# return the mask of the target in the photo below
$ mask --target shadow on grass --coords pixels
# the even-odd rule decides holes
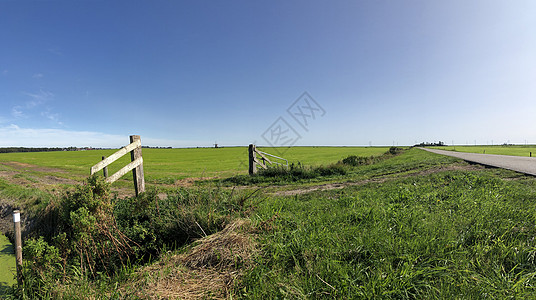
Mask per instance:
[[[8,295],[11,289],[11,286],[6,282],[0,282],[0,298],[3,298],[3,296]]]

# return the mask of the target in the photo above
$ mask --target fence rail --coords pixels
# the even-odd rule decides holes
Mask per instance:
[[[288,160],[268,153],[258,150],[254,144],[249,144],[249,174],[252,175],[257,173],[257,165],[264,169],[268,168],[267,162],[269,164],[275,164],[282,165],[288,167]],[[271,157],[285,162],[285,164],[274,160],[271,160],[267,157]],[[256,157],[259,155],[260,159]]]
[[[92,175],[101,170],[106,168],[109,165],[126,154],[131,152],[131,162],[112,175],[105,179],[108,183],[113,183],[127,173],[132,170],[136,196],[145,191],[145,184],[143,170],[143,162],[141,140],[140,136],[136,135],[132,135],[130,138],[130,144],[122,148],[113,154],[91,167],[90,174]]]
[[[266,161],[267,159],[270,164],[275,164],[282,165],[286,167],[288,167],[288,160],[284,158],[279,157],[268,153],[257,150],[257,153],[261,154],[259,155],[269,156],[286,162],[284,164],[280,162],[276,161],[271,161],[266,158],[264,158]]]
[[[122,148],[113,154],[108,157],[104,159],[100,162],[91,167],[91,175],[101,170],[115,161],[131,151],[138,147],[141,147],[141,140],[136,140],[136,141]]]

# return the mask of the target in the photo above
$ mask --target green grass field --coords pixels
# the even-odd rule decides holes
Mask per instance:
[[[523,146],[519,145],[514,145],[504,146],[500,145],[492,146],[457,146],[435,147],[430,148],[437,149],[454,151],[461,152],[478,153],[493,154],[502,155],[525,156],[529,156],[532,151],[532,156],[536,157],[536,146],[532,145]]]
[[[223,177],[247,173],[248,165],[248,147],[228,147],[219,149],[209,148],[161,149],[143,149],[144,167],[145,178],[147,183],[172,183],[177,180],[188,178],[211,177]],[[62,152],[14,153],[0,154],[0,162],[17,162],[34,165],[65,170],[66,174],[59,173],[55,175],[79,179],[88,176],[91,166],[99,162],[102,156],[109,156],[117,150],[92,150],[88,151]],[[290,148],[259,148],[259,150],[285,158],[291,162],[300,162],[307,165],[318,165],[334,163],[349,155],[368,156],[381,154],[387,151],[389,147],[294,147]],[[109,166],[109,174],[111,174],[130,162],[130,156],[126,155]]]
[[[455,158],[438,155],[417,149],[410,149],[397,156],[387,156],[370,164],[348,167],[344,175],[330,175],[276,185],[250,186],[215,186],[213,180],[199,186],[171,191],[166,199],[153,194],[138,201],[134,198],[125,202],[117,201],[118,223],[128,233],[138,233],[132,239],[155,235],[152,244],[177,233],[179,228],[187,228],[187,237],[201,238],[193,245],[203,245],[204,257],[213,255],[211,264],[190,266],[180,259],[193,256],[195,247],[188,243],[174,250],[167,248],[148,265],[131,265],[114,276],[91,279],[73,276],[64,281],[43,280],[38,290],[41,298],[79,298],[91,294],[97,299],[142,297],[160,292],[178,291],[173,297],[186,298],[184,282],[198,286],[200,298],[269,299],[452,299],[532,299],[536,297],[536,179],[513,171],[475,166]],[[144,149],[145,165],[154,182],[188,175],[172,171],[191,169],[194,177],[231,176],[245,173],[238,158],[247,156],[246,148],[218,149]],[[377,155],[386,152],[386,148],[308,148],[294,147],[281,156],[310,165],[331,164],[349,155]],[[256,251],[242,251],[230,240],[219,240],[210,234],[237,220],[247,220],[251,228],[232,232],[232,241],[255,240]],[[209,288],[218,281],[238,276],[220,290]],[[508,147],[508,154],[529,148]],[[215,165],[222,152],[229,160]],[[32,164],[35,154],[28,154],[27,160],[21,162]],[[64,273],[59,269],[49,274],[60,278]],[[62,168],[75,175],[77,169]],[[47,167],[60,168],[60,162]],[[210,282],[201,281],[205,278],[211,278]],[[161,224],[160,218],[169,218]]]
[[[431,299],[533,298],[535,294],[534,236],[536,220],[535,179],[507,171],[490,169],[472,170],[440,170],[427,175],[399,176],[391,180],[351,187],[340,190],[323,191],[288,197],[273,197],[256,212],[260,223],[277,216],[272,229],[263,233],[263,256],[245,278],[245,289],[242,295],[246,298],[278,298]],[[418,168],[422,161],[440,163],[443,157],[412,150],[406,154],[381,163],[380,169]],[[517,176],[518,180],[505,182],[502,177]],[[442,162],[444,168],[452,163]]]

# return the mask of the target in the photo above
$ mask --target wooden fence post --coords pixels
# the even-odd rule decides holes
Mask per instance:
[[[108,171],[107,166],[103,168],[103,172],[104,178],[107,178],[108,176]],[[106,159],[106,156],[102,156],[102,160]]]
[[[255,154],[255,145],[251,144],[249,146],[249,175],[253,175],[256,174],[257,170],[256,171]]]
[[[136,196],[137,196],[141,193],[145,192],[145,186],[143,168],[143,164],[140,164],[140,165],[133,169],[132,170],[135,189]],[[132,162],[136,160],[137,159],[142,157],[142,147],[140,146],[131,151],[131,160]],[[139,135],[131,135],[130,138],[130,142],[132,143],[136,141],[140,141],[141,143],[141,139]]]
[[[14,228],[15,242],[16,267],[17,271],[17,280],[19,285],[22,285],[22,241],[21,234],[20,215],[20,211],[16,209],[13,213]]]

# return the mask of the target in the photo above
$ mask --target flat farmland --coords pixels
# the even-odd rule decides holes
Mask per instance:
[[[260,171],[256,176],[232,176],[246,173],[247,149],[243,147],[216,149],[144,149],[145,169],[154,190],[137,197],[114,197],[94,177],[73,189],[39,190],[32,188],[32,182],[55,172],[66,178],[85,178],[92,163],[114,151],[91,151],[67,153],[29,153],[18,155],[0,155],[0,200],[22,206],[27,216],[35,222],[48,222],[34,230],[44,239],[26,240],[26,249],[43,249],[46,245],[57,257],[46,258],[29,251],[25,259],[36,262],[25,266],[31,280],[17,290],[27,299],[81,299],[91,295],[96,299],[167,298],[189,298],[193,287],[198,299],[217,298],[254,299],[308,299],[317,298],[340,299],[505,299],[509,298],[532,299],[536,298],[536,266],[534,262],[536,242],[536,181],[533,177],[506,170],[473,165],[459,159],[413,148],[382,155],[388,148],[358,148],[298,147],[261,150],[315,167],[295,167],[285,172]],[[124,257],[141,262],[126,266],[110,250],[109,235],[128,238],[133,249]],[[91,269],[85,268],[86,278],[80,279],[78,247],[84,247],[86,255],[108,251],[109,255],[89,263],[108,276],[93,275]],[[227,178],[218,182],[211,180],[191,187],[165,183],[187,177],[196,179],[213,176]],[[348,159],[344,164],[330,165],[349,155],[377,156],[354,164]],[[75,226],[79,220],[110,225],[101,235],[100,226]],[[133,192],[128,175],[114,186]],[[40,228],[67,228],[61,233],[45,231]],[[109,271],[103,267],[121,268],[120,274]],[[59,252],[66,245],[74,245],[67,251]],[[85,240],[105,242],[87,244]]]
[[[144,172],[147,184],[173,184],[175,181],[190,178],[224,177],[247,173],[248,165],[248,152],[247,147],[226,147],[222,148],[197,148],[163,149],[143,148]],[[43,175],[55,176],[61,178],[78,181],[88,176],[90,167],[100,161],[102,156],[109,156],[118,150],[101,150],[23,153],[12,153],[0,154],[0,166],[5,170],[16,168],[23,168],[36,176]],[[387,151],[389,147],[302,147],[280,148],[259,148],[259,150],[285,158],[291,163],[301,163],[305,165],[322,165],[334,163],[349,155],[366,156],[379,155]],[[130,156],[126,155],[109,166],[109,174],[112,174],[130,161]],[[131,180],[131,176],[127,175],[122,178]]]

